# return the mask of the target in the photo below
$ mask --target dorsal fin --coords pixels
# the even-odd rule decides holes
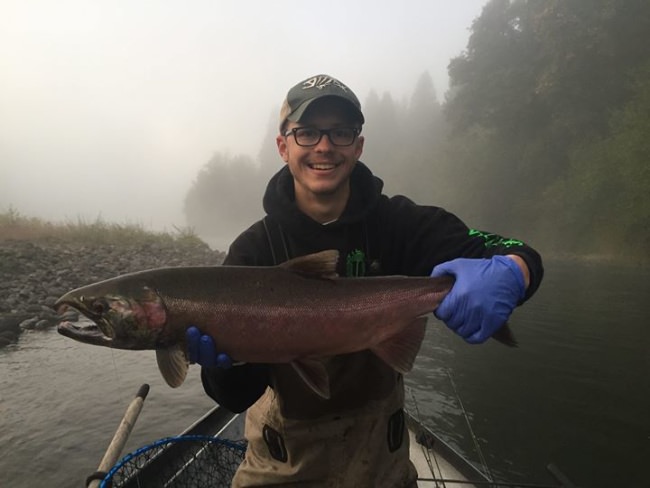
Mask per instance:
[[[289,260],[279,265],[279,266],[287,269],[293,272],[310,277],[321,278],[337,278],[336,267],[339,255],[338,250],[327,250],[316,253],[303,256]]]

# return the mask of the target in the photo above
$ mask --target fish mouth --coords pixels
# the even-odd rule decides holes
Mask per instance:
[[[114,330],[110,323],[104,318],[103,313],[96,312],[84,303],[83,297],[79,300],[61,299],[55,303],[53,307],[59,315],[63,314],[67,309],[74,309],[94,323],[81,326],[70,323],[64,322],[60,325],[68,324],[64,328],[72,334],[72,331],[77,331],[80,337],[84,337],[101,334],[107,339],[111,339],[115,337]],[[67,337],[78,338],[74,334]],[[92,342],[94,345],[98,342]]]
[[[104,333],[97,324],[88,322],[82,323],[74,323],[66,321],[60,323],[57,327],[57,332],[65,336],[84,343],[109,347],[113,347],[113,339],[104,334]]]
[[[76,310],[85,317],[78,322],[62,321],[57,326],[57,332],[64,336],[86,344],[108,347],[118,349],[139,350],[145,348],[139,341],[137,337],[130,337],[123,334],[119,334],[109,319],[102,313],[95,312],[82,301],[65,299],[62,299],[53,305],[59,315],[69,308]],[[108,305],[102,304],[102,312],[106,311]],[[94,301],[90,303],[98,303]]]

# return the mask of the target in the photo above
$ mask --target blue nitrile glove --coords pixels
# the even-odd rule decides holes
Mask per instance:
[[[197,363],[203,367],[216,367],[224,369],[230,368],[233,364],[231,357],[224,353],[218,353],[213,339],[207,335],[203,335],[199,329],[194,326],[190,326],[186,331],[186,338],[189,360],[191,364]]]
[[[435,316],[469,343],[475,344],[484,342],[506,323],[513,310],[525,294],[525,285],[523,273],[515,261],[507,256],[495,256],[489,259],[473,259],[459,258],[435,266],[431,273],[431,277],[439,277],[447,274],[455,276],[455,282],[451,290],[434,312]]]

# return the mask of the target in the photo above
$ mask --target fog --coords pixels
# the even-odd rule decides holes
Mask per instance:
[[[397,100],[409,97],[420,74],[429,71],[439,96],[448,88],[447,63],[466,47],[472,20],[480,14],[484,0],[465,0],[461,2],[424,1],[389,2],[335,0],[324,3],[275,1],[207,1],[89,2],[85,1],[3,0],[0,17],[0,211],[12,208],[21,214],[55,221],[102,220],[137,224],[156,231],[184,227],[183,199],[199,169],[217,152],[256,157],[262,147],[270,117],[276,113],[289,87],[312,74],[329,73],[352,87],[362,101],[371,91],[388,92]]]

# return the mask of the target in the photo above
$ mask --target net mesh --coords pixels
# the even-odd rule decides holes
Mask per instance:
[[[246,446],[245,441],[235,441],[200,435],[185,435],[161,439],[124,456],[108,473],[100,483],[100,488],[159,487],[230,487],[233,475],[244,457]]]

